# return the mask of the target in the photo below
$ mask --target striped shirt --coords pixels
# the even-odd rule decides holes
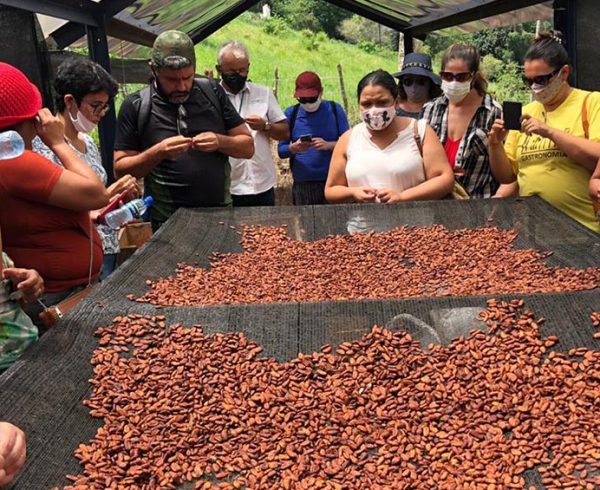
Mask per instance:
[[[456,157],[456,164],[454,168],[457,182],[465,188],[472,198],[487,198],[494,195],[499,186],[492,174],[489,163],[488,142],[487,134],[490,130],[495,119],[500,119],[502,115],[502,107],[490,95],[486,93],[480,106],[473,117],[461,142]],[[448,135],[448,112],[449,100],[443,95],[425,104],[423,111],[423,116],[439,136],[442,145],[445,145]]]

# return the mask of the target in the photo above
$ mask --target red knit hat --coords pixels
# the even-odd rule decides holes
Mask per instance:
[[[30,82],[26,76],[21,71],[9,64],[0,62],[0,129],[10,127],[33,118],[42,107],[42,99],[38,88]]]

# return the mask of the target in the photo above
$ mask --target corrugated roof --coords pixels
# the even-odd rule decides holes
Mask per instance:
[[[393,28],[416,35],[423,35],[428,32],[454,26],[467,31],[481,30],[486,28],[517,24],[528,21],[552,19],[553,10],[550,1],[542,2],[536,0],[327,0],[335,4]],[[178,29],[188,33],[196,43],[200,41],[260,1],[258,0],[136,0],[113,18],[107,27],[111,50],[120,55],[128,55],[140,44],[148,44],[156,33],[169,29]],[[62,26],[50,17],[39,16],[45,35],[52,35],[59,40],[59,47],[64,47],[80,39],[83,33],[80,25],[68,23]]]

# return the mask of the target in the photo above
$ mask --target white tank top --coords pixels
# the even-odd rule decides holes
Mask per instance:
[[[360,123],[352,129],[347,151],[346,176],[349,187],[358,187],[367,186],[376,189],[391,189],[399,192],[416,186],[425,181],[425,176],[422,156],[415,140],[414,127],[417,121],[413,119],[404,130],[400,131],[396,139],[384,149],[380,149],[371,139],[369,131],[364,123]],[[425,138],[426,120],[418,120],[418,130],[422,143]]]

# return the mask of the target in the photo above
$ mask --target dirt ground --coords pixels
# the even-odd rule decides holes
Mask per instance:
[[[277,179],[275,187],[275,203],[279,206],[290,206],[293,204],[292,199],[292,185],[293,181],[288,159],[279,159],[277,152],[277,144],[272,141],[272,151],[277,170]]]

